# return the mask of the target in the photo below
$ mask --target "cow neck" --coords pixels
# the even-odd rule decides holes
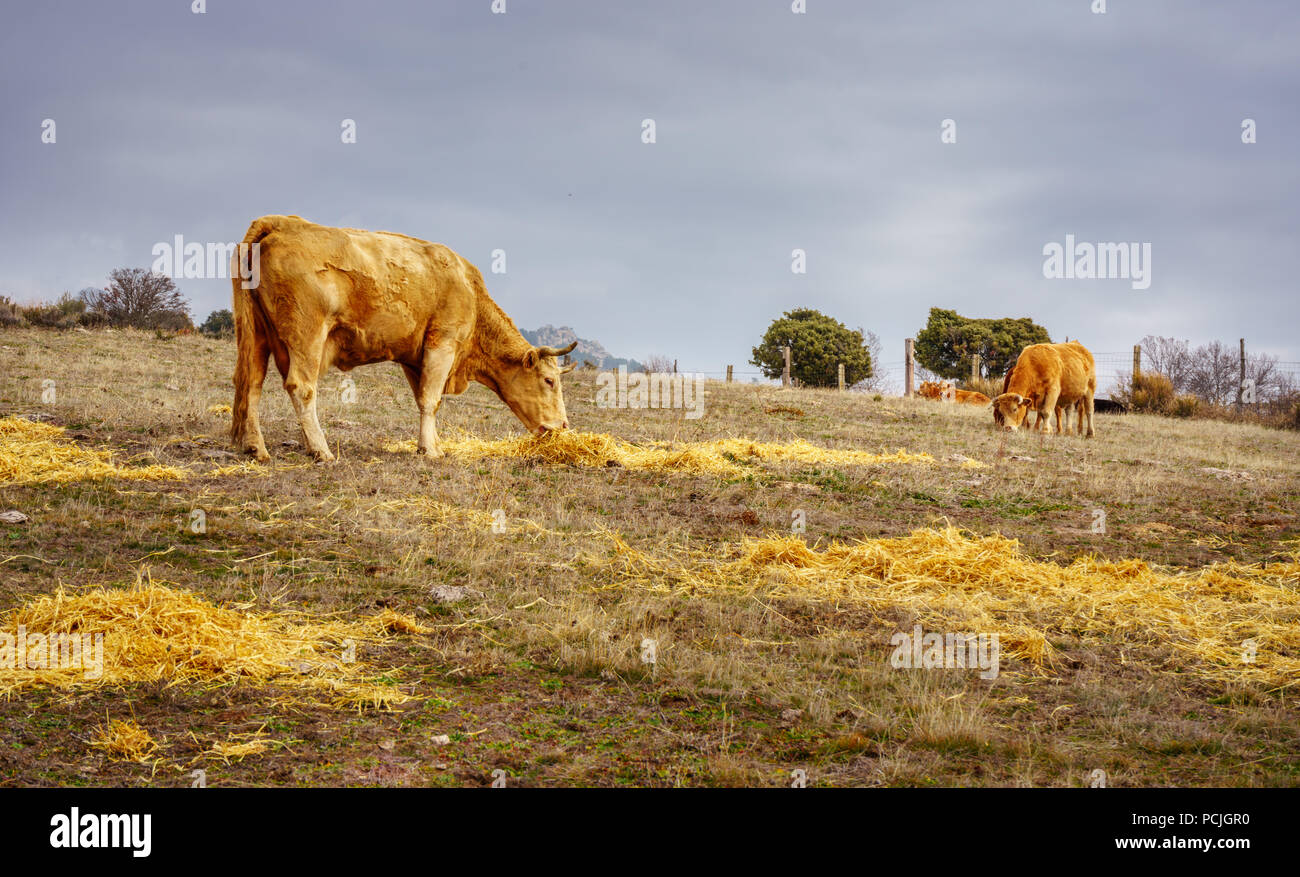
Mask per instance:
[[[520,363],[531,347],[512,321],[486,293],[479,293],[474,350],[468,370],[469,376],[488,387],[501,396],[501,386],[498,375],[511,365]]]

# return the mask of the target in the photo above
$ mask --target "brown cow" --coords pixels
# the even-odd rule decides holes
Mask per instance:
[[[442,455],[434,419],[444,393],[460,394],[472,379],[492,389],[533,433],[569,427],[560,382],[556,358],[574,348],[533,347],[488,295],[480,271],[446,246],[397,234],[321,226],[291,215],[254,219],[243,241],[256,247],[260,278],[253,289],[244,289],[236,252],[232,274],[237,350],[231,436],[240,449],[262,461],[268,460],[257,411],[269,356],[273,357],[294,407],[308,448],[319,461],[333,460],[316,415],[317,381],[332,364],[345,371],[359,365],[388,361],[399,363],[415,396],[420,413],[418,452],[432,457]]]
[[[1093,436],[1093,399],[1096,388],[1095,359],[1081,343],[1076,341],[1064,344],[1035,344],[1024,349],[1004,382],[1004,392],[994,399],[995,422],[1013,431],[1019,428],[1029,411],[1037,411],[1036,429],[1046,432],[1048,419],[1052,412],[1056,412],[1056,432],[1061,433],[1064,410],[1075,405],[1079,409],[1078,432],[1083,435],[1085,418],[1087,436]]]
[[[1014,362],[1004,377],[1002,389],[1002,393],[1007,393],[1015,368]],[[1001,410],[997,406],[993,406],[993,412],[996,426],[1005,426],[1005,419]],[[1065,421],[1068,430],[1068,409],[1064,410],[1058,405],[1057,410],[1058,419],[1063,413],[1066,419]],[[1038,413],[1032,412],[1035,422],[1031,427],[1026,417],[1026,428],[1037,429]],[[1082,407],[1082,400],[1080,400],[1080,410]]]
[[[935,400],[953,401],[961,404],[983,405],[989,404],[990,400],[987,396],[979,392],[956,389],[952,383],[948,382],[943,383],[927,381],[921,384],[917,392],[920,397]]]

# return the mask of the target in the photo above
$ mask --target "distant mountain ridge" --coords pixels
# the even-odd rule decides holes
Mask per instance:
[[[576,340],[577,346],[571,355],[572,360],[579,363],[590,362],[600,369],[614,369],[621,365],[626,366],[629,371],[643,370],[643,365],[636,360],[614,357],[599,342],[578,337],[573,328],[568,326],[557,327],[547,324],[535,330],[520,329],[521,333],[528,342],[536,346],[564,347]]]

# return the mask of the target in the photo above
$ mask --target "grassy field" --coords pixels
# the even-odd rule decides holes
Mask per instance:
[[[1300,777],[1300,720],[1296,680],[1265,679],[1196,657],[1197,642],[1053,622],[1070,600],[1068,591],[1015,611],[1045,631],[1049,662],[1004,654],[995,680],[964,669],[893,669],[889,638],[926,618],[926,630],[966,631],[960,606],[882,603],[819,590],[815,573],[792,592],[789,569],[765,566],[732,590],[695,586],[675,569],[708,569],[739,556],[742,539],[796,535],[814,547],[956,527],[977,538],[998,534],[1018,540],[1027,560],[1064,566],[1077,558],[1142,559],[1161,572],[1193,571],[1214,563],[1285,564],[1300,538],[1300,434],[1243,425],[1099,414],[1096,439],[996,433],[986,409],[856,394],[710,382],[702,419],[685,419],[680,411],[596,409],[591,371],[566,377],[566,402],[574,428],[633,441],[701,442],[729,437],[867,451],[929,453],[933,463],[860,465],[735,460],[740,472],[725,475],[549,464],[530,457],[422,460],[395,443],[416,437],[416,407],[395,365],[354,370],[355,402],[343,401],[344,374],[327,374],[320,389],[321,421],[338,463],[311,465],[274,370],[261,406],[271,465],[237,467],[226,438],[234,342],[136,332],[0,331],[0,416],[44,414],[81,447],[112,450],[119,465],[161,464],[186,470],[184,480],[0,484],[0,508],[24,511],[30,522],[0,525],[0,610],[14,609],[59,587],[130,586],[141,576],[251,611],[295,610],[350,621],[388,608],[414,617],[430,630],[361,646],[376,682],[411,697],[386,709],[340,709],[302,699],[276,681],[22,689],[1,702],[0,785],[188,785],[198,765],[211,785],[489,785],[495,774],[511,785],[780,785],[801,769],[810,785],[1086,785],[1099,769],[1111,785],[1296,785]],[[475,384],[438,414],[443,439],[520,435],[522,427],[492,393]],[[90,742],[99,724],[132,717],[159,745],[144,762],[116,760]],[[1296,580],[1271,580],[1279,601],[1272,618],[1288,635],[1263,644],[1295,662]],[[205,756],[214,743],[254,736],[264,751],[224,758]],[[206,515],[206,533],[188,528],[196,508]],[[644,662],[645,640],[653,640],[657,662]]]

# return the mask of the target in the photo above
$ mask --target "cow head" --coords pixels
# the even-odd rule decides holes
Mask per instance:
[[[917,393],[920,397],[930,399],[937,399],[941,398],[943,389],[939,383],[930,381],[925,381],[920,384]]]
[[[541,434],[551,430],[565,429],[569,427],[560,381],[561,375],[574,369],[576,364],[562,368],[557,365],[557,358],[571,352],[576,346],[576,341],[564,348],[541,347],[529,348],[515,363],[511,363],[498,377],[499,395],[532,433]]]
[[[1003,393],[992,400],[995,422],[1008,430],[1014,431],[1018,429],[1034,404],[1032,400],[1016,393]]]

